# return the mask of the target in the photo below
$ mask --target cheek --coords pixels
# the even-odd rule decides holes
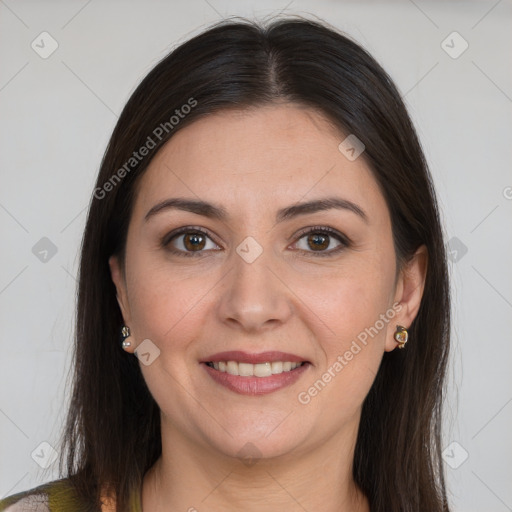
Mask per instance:
[[[360,333],[373,326],[379,319],[381,314],[385,314],[390,305],[390,300],[393,292],[394,270],[393,263],[371,257],[361,257],[357,263],[346,262],[341,271],[334,272],[321,276],[317,274],[313,280],[301,280],[300,289],[296,288],[300,296],[307,297],[307,304],[317,315],[324,325],[322,332],[329,333],[328,339],[333,338],[327,345],[330,351],[344,348],[347,342],[356,338]],[[377,326],[379,331],[385,331],[380,321]]]
[[[385,340],[390,328],[394,326],[393,319],[396,313],[391,301],[394,279],[394,264],[392,258],[388,259],[370,257],[366,260],[361,256],[357,264],[347,265],[346,271],[336,273],[336,277],[331,276],[316,280],[314,287],[304,285],[298,293],[302,296],[308,297],[307,304],[316,315],[315,326],[311,326],[322,352],[320,357],[318,372],[321,378],[309,383],[312,387],[305,391],[310,397],[319,396],[315,406],[331,408],[340,421],[356,412],[366,396],[375,378],[384,352]]]
[[[134,257],[131,267],[131,273],[132,279],[128,278],[128,285],[130,292],[130,308],[137,335],[136,341],[148,338],[155,342],[161,348],[171,339],[174,348],[178,348],[181,340],[186,340],[193,337],[193,332],[198,323],[190,320],[196,313],[205,292],[205,284],[199,277],[192,278],[169,269],[169,265],[155,264],[154,259],[142,256]]]
[[[159,349],[158,357],[149,365],[139,365],[149,390],[161,409],[174,418],[180,417],[190,425],[194,423],[193,417],[197,406],[189,397],[195,395],[192,368],[190,364],[196,360],[191,357],[191,352],[194,346],[194,340],[200,339],[205,312],[204,299],[205,291],[212,287],[205,283],[205,278],[185,276],[170,270],[169,266],[155,265],[149,257],[144,262],[141,258],[132,268],[134,277],[130,284],[130,303],[136,344],[146,339],[151,340]],[[183,389],[191,392],[184,393]]]

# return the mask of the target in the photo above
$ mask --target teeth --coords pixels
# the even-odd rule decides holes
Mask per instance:
[[[272,374],[279,374],[283,372],[283,362],[279,361],[275,362],[272,362],[271,364],[271,368]]]
[[[244,363],[233,361],[221,361],[213,363],[207,363],[220,372],[226,372],[232,375],[247,377],[267,377],[273,375],[280,374],[284,372],[288,372],[300,366],[305,363],[287,362],[278,361],[274,362],[268,362],[256,364]]]
[[[239,375],[239,366],[237,362],[233,361],[228,361],[227,364],[227,370],[226,368],[227,373],[231,374],[232,375]]]

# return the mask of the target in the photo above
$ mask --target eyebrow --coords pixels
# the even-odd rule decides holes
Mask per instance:
[[[277,223],[302,215],[333,209],[339,209],[351,211],[367,223],[368,221],[367,215],[361,207],[351,201],[337,197],[329,197],[302,203],[298,203],[282,209],[277,212],[276,217]],[[145,221],[149,220],[153,216],[163,211],[174,209],[191,212],[205,217],[222,221],[229,221],[229,215],[223,207],[207,202],[201,200],[178,198],[169,198],[157,204],[150,209],[145,216]]]

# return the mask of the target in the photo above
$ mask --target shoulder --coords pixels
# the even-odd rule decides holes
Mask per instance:
[[[0,512],[67,512],[83,510],[87,510],[87,506],[78,502],[69,479],[62,479],[53,481],[19,493],[8,496],[0,501]]]
[[[48,500],[44,493],[25,496],[26,493],[21,493],[7,497],[0,502],[0,511],[5,512],[50,512],[48,505]]]

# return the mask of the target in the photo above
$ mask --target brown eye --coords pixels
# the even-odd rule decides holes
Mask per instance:
[[[210,236],[207,233],[196,229],[184,228],[176,232],[171,233],[164,237],[161,242],[163,247],[173,253],[178,255],[189,256],[200,256],[212,250],[220,249],[218,245],[214,243]]]
[[[309,247],[313,250],[321,250],[326,249],[329,245],[330,240],[328,235],[314,233],[316,234],[309,234],[307,238],[307,243]]]
[[[191,251],[202,250],[206,244],[206,239],[202,234],[198,233],[191,233],[183,235],[183,244],[187,250]]]
[[[323,227],[316,228],[311,228],[304,232],[302,234],[295,244],[296,248],[305,253],[313,254],[316,256],[329,256],[337,253],[350,245],[349,239],[331,228]]]

